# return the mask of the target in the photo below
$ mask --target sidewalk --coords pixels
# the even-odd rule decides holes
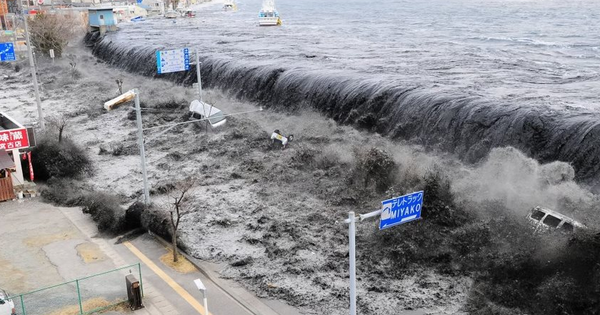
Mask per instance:
[[[123,266],[138,262],[131,260],[125,260],[106,239],[99,238],[95,237],[98,233],[97,227],[91,219],[83,214],[79,208],[59,208],[62,213],[84,234],[104,252],[113,262],[117,266]],[[134,312],[135,314],[146,315],[148,314],[155,315],[167,314],[171,315],[180,314],[174,306],[159,292],[151,281],[145,281],[145,276],[143,281],[144,301],[145,308]],[[146,273],[147,275],[148,271],[143,269]]]
[[[299,310],[280,301],[260,299],[234,281],[220,278],[219,272],[224,266],[199,260],[182,252],[181,252],[199,271],[202,275],[200,277],[204,284],[211,282],[215,285],[215,289],[221,291],[229,296],[238,303],[244,307],[249,314],[274,315],[282,314],[289,315],[298,315],[302,314]],[[145,235],[146,240],[156,245],[161,244],[163,247],[163,252],[170,244],[158,236],[154,235],[150,236]],[[191,283],[191,277],[188,277],[186,283]],[[185,282],[185,277],[178,277]],[[227,314],[238,314],[236,313],[224,313]],[[194,286],[191,290],[196,290]],[[142,240],[145,238],[138,238]]]
[[[154,315],[199,314],[206,315],[202,304],[203,297],[194,284],[194,279],[200,279],[207,288],[208,308],[211,315],[275,315],[279,314],[294,315],[302,314],[296,309],[277,301],[271,302],[271,307],[233,281],[221,279],[218,275],[219,265],[203,262],[184,254],[188,259],[198,270],[190,273],[180,273],[166,266],[160,261],[160,257],[168,252],[167,246],[162,239],[146,234],[123,244],[114,244],[114,240],[110,240],[93,237],[98,234],[95,223],[77,208],[60,208],[61,212],[84,234],[94,243],[114,262],[115,266],[121,266],[141,262],[143,279],[144,301],[144,308],[133,313],[141,315]]]

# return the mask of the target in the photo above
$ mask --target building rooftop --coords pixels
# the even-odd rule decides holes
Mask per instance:
[[[1,112],[0,113],[0,130],[4,130],[20,128],[24,128],[23,125],[22,125],[12,118],[6,114]]]
[[[90,11],[112,11],[113,9],[113,7],[91,7],[87,9]]]

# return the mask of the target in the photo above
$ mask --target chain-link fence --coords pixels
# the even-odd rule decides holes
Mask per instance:
[[[128,300],[127,287],[126,288],[125,276],[132,274],[139,280],[141,292],[143,296],[143,287],[141,269],[140,263],[132,265],[126,266],[104,272],[36,290],[11,297],[12,301],[15,305],[17,315],[63,315],[88,314],[103,310],[124,302]]]

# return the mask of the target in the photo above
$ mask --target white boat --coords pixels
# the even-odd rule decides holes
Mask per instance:
[[[181,14],[173,10],[170,10],[166,12],[164,16],[165,16],[165,18],[173,19],[178,17],[182,15]]]
[[[186,9],[182,15],[182,16],[192,18],[196,17],[196,12],[190,9]]]
[[[259,14],[259,26],[278,26],[282,24],[282,22],[278,12],[275,7],[274,0],[263,0],[262,8]]]

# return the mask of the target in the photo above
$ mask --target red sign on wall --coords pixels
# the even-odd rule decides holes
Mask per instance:
[[[22,128],[18,129],[12,129],[8,130],[0,131],[0,149],[9,150],[29,147],[29,141],[27,132],[26,128]]]

